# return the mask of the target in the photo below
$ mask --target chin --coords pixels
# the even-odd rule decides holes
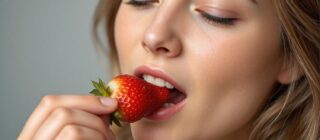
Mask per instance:
[[[194,140],[197,138],[195,137],[190,135],[191,133],[186,134],[179,126],[179,129],[176,125],[172,124],[166,123],[155,122],[147,120],[142,120],[131,125],[132,135],[134,139],[135,140]]]

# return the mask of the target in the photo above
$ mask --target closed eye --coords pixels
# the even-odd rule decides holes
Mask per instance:
[[[137,8],[147,8],[151,6],[152,6],[153,3],[158,2],[158,0],[128,0],[130,1],[126,2],[126,4],[133,6]]]
[[[234,25],[234,24],[237,19],[235,18],[228,18],[216,16],[209,14],[206,12],[202,10],[198,9],[195,10],[198,11],[204,20],[211,24],[216,24],[229,25],[229,26]]]

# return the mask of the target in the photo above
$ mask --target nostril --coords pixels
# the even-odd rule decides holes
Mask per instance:
[[[156,48],[157,53],[158,52],[162,52],[166,53],[169,52],[169,49],[168,49],[164,47],[158,47],[160,48]]]
[[[158,43],[151,42],[153,41],[145,42],[147,41],[142,41],[141,44],[144,50],[149,53],[153,53],[157,55],[164,55],[169,57],[173,57],[177,56],[181,53],[182,49],[181,42],[179,40],[175,39],[173,40],[169,40],[168,42],[164,42],[156,41]]]

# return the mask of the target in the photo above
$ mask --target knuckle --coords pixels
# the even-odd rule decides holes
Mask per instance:
[[[66,133],[66,137],[69,139],[77,140],[82,138],[81,137],[82,133],[83,133],[81,128],[74,125],[67,125],[64,129],[65,132],[63,133]]]
[[[70,109],[64,108],[55,108],[52,113],[53,117],[60,120],[66,120],[70,118],[71,118],[72,114],[72,111]]]
[[[50,107],[54,105],[55,105],[56,102],[58,97],[56,96],[58,95],[47,95],[43,97],[40,103],[41,105],[46,107]]]

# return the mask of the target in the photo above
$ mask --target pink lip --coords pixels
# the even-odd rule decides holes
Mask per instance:
[[[179,111],[183,108],[186,103],[186,100],[185,99],[183,100],[182,101],[178,103],[173,105],[174,106],[163,108],[161,108],[153,112],[144,118],[151,120],[156,121],[158,121],[165,120],[171,118],[173,116]]]
[[[138,77],[140,77],[144,74],[152,75],[152,76],[160,78],[170,83],[171,84],[178,90],[182,93],[186,93],[185,92],[170,76],[160,69],[159,68],[151,67],[144,65],[142,66],[140,66],[135,70],[134,75]]]

